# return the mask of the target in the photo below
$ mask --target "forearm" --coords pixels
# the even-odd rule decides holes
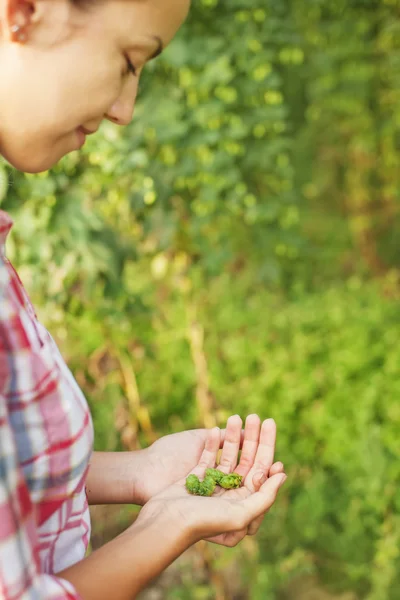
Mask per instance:
[[[104,546],[82,561],[57,575],[71,582],[83,600],[132,600],[145,587],[177,558],[190,545],[189,536],[185,535],[180,528],[171,523],[160,523],[156,520],[142,524],[140,520],[133,525],[125,532]]]
[[[93,452],[91,460],[86,485],[86,491],[89,504],[142,504],[140,491],[139,487],[140,475],[143,468],[146,450],[139,450],[131,452]]]

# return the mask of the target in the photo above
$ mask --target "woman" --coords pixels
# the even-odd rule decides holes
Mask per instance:
[[[13,223],[4,212],[0,214],[0,597],[9,600],[47,599],[128,600],[188,547],[203,538],[228,546],[236,545],[245,535],[255,533],[286,477],[281,463],[273,464],[276,427],[271,418],[262,424],[256,414],[248,417],[242,434],[242,420],[237,416],[229,418],[226,430],[196,430],[164,437],[146,450],[129,453],[92,453],[93,433],[90,415],[84,396],[65,364],[51,336],[38,321],[23,286],[4,254],[5,238]],[[160,53],[171,40],[188,13],[188,0],[100,0],[0,0],[0,150],[3,157],[17,169],[33,174],[50,168],[68,152],[81,148],[87,135],[96,131],[104,118],[125,126],[132,117],[140,75],[146,63]],[[88,503],[135,503],[144,505],[136,521],[119,537],[84,559],[90,532]],[[245,478],[241,489],[224,491],[209,498],[188,495],[183,483],[190,472],[202,477],[207,466],[215,467],[217,452],[222,447],[219,469],[227,473],[236,470]],[[237,461],[239,448],[243,448],[239,465]]]

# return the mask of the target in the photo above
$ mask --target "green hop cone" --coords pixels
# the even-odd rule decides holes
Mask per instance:
[[[235,473],[230,474],[226,475],[220,480],[219,485],[225,489],[230,489],[239,488],[241,485],[242,479],[243,477]]]
[[[221,480],[225,477],[225,474],[221,471],[212,468],[208,468],[207,470],[206,468],[206,476],[212,477],[216,483],[218,485],[219,485]]]
[[[199,492],[200,485],[201,485],[198,477],[197,476],[192,474],[192,475],[187,476],[185,486],[186,484],[186,489],[192,494],[196,494],[196,496]]]
[[[229,474],[227,475],[216,469],[208,468],[206,471],[204,480],[201,483],[199,479],[195,474],[189,475],[186,479],[186,487],[189,493],[202,496],[211,496],[213,493],[217,485],[221,486],[225,489],[232,489],[241,487],[242,478],[243,477],[235,473]]]
[[[206,496],[211,496],[213,493],[215,489],[216,485],[216,483],[213,477],[207,476],[206,476],[200,486],[199,491],[199,495]]]

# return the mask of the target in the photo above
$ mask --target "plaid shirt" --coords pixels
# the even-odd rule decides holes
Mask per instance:
[[[12,219],[0,210],[0,600],[75,600],[79,597],[70,583],[54,575],[83,558],[88,544],[90,533],[90,521],[85,489],[85,483],[93,442],[92,422],[86,400],[62,358],[52,337],[39,322],[18,276],[4,254],[4,246],[7,235],[12,226]]]

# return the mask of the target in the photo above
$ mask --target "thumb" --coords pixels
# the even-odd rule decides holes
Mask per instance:
[[[261,487],[259,491],[252,494],[242,501],[251,520],[255,519],[269,510],[276,498],[280,487],[283,485],[287,478],[286,474],[280,473],[269,478]]]
[[[253,475],[252,482],[253,483],[254,491],[258,491],[265,482],[267,479],[268,475],[263,471],[258,471]]]

